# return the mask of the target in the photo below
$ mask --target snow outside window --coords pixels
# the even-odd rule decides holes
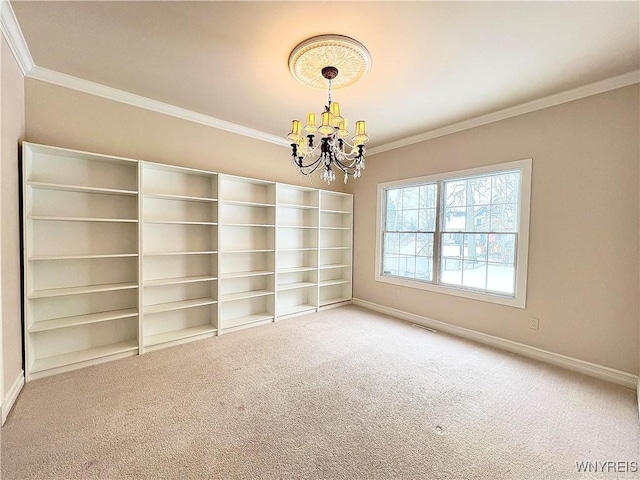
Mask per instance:
[[[379,218],[376,280],[514,306],[525,308],[531,172],[531,159],[404,181],[383,183],[378,185],[378,206]]]

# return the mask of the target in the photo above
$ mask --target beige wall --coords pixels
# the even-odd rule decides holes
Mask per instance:
[[[311,184],[308,178],[300,178],[290,166],[290,153],[289,148],[272,144],[150,111],[32,79],[26,79],[26,114],[27,124],[26,139],[31,142],[183,166],[318,188],[331,188],[320,182],[316,173]],[[334,182],[333,189],[342,189],[342,182]],[[237,108],[248,108],[245,104]]]
[[[355,224],[354,295],[363,299],[628,372],[637,373],[640,341],[638,328],[640,287],[639,256],[638,86],[633,86],[370,157],[364,177],[349,183],[347,189],[355,193]],[[374,282],[374,264],[376,183],[514,160],[533,157],[533,173],[528,302],[527,309],[523,310]],[[35,80],[26,79],[26,137],[28,141],[285,182],[308,185],[308,179],[300,180],[289,166],[288,149]],[[528,330],[528,317],[540,317],[540,331]],[[316,178],[312,186],[324,188]]]
[[[639,117],[639,86],[635,85],[369,157],[363,177],[347,186],[355,195],[354,233],[356,245],[354,263],[354,296],[369,301],[634,374],[638,374],[639,338]],[[520,309],[376,282],[374,278],[375,259],[376,189],[377,183],[517,160],[533,157],[527,308]],[[528,329],[528,318],[534,316],[540,318],[540,330]]]
[[[19,142],[24,138],[25,126],[24,101],[24,77],[4,38],[2,37],[0,94],[1,117],[0,124],[1,136],[0,141],[1,171],[0,169],[2,222],[1,229],[1,268],[3,368],[4,376],[4,395],[6,395],[13,384],[22,373],[22,336],[21,313],[19,218],[19,191],[18,160]]]

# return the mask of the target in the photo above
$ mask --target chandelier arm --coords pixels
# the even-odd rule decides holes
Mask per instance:
[[[319,168],[325,164],[319,160],[322,158],[318,158],[314,163],[307,165],[310,166],[315,165],[313,169],[307,172],[306,172],[301,169],[300,170],[301,173],[306,176],[309,175],[313,174]]]
[[[314,166],[315,164],[320,162],[321,158],[322,157],[319,157],[307,164],[306,165],[302,164],[303,159],[304,159],[308,158],[305,156],[301,157],[297,157],[298,161],[297,163],[296,161],[296,165],[301,168],[308,168]]]
[[[349,166],[344,164],[338,160],[336,160],[335,163],[337,165],[340,170],[349,175],[353,176],[356,170],[356,168],[352,166]]]
[[[314,161],[305,165],[303,164],[302,163],[302,158],[298,156],[299,162],[297,165],[300,169],[308,169],[312,167],[315,167],[313,168],[314,172],[317,167],[317,165],[321,164],[320,159],[321,158],[318,158]]]

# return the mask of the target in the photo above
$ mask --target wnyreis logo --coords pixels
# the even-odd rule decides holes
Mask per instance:
[[[576,461],[576,468],[579,473],[636,473],[640,471],[638,462],[634,461]]]

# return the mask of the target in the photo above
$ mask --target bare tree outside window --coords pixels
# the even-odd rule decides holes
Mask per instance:
[[[518,212],[520,197],[520,170],[514,170],[482,175],[440,180],[435,182],[384,189],[385,214],[383,230],[382,275],[404,278],[503,295],[513,296],[515,292],[516,252],[518,237]],[[434,259],[434,252],[439,252],[438,257]]]

